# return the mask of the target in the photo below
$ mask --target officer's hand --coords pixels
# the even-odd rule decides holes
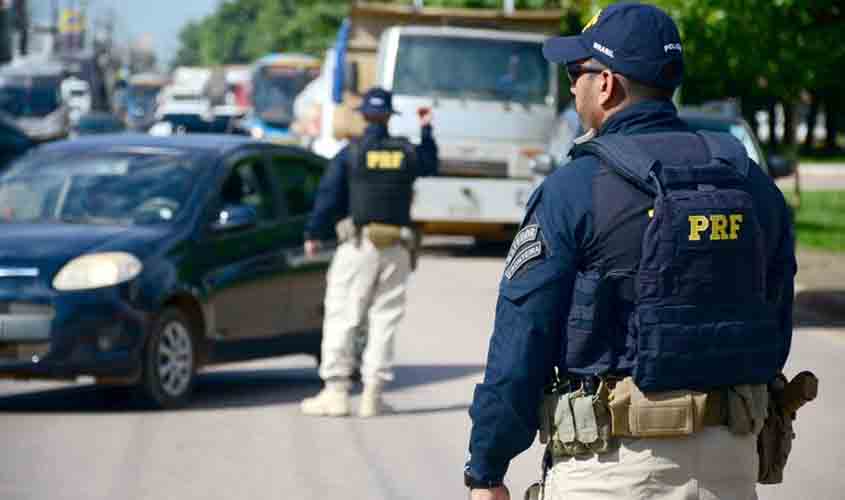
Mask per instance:
[[[430,125],[433,117],[431,110],[431,108],[427,107],[421,107],[417,109],[420,125],[422,127]]]
[[[471,489],[470,500],[510,500],[509,490],[504,486],[500,486],[492,489]]]
[[[306,240],[304,244],[304,252],[306,257],[314,257],[319,250],[321,245],[319,240]]]

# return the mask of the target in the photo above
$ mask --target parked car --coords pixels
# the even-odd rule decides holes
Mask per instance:
[[[737,116],[682,108],[679,113],[680,118],[684,120],[693,130],[711,131],[729,133],[739,140],[744,146],[749,157],[753,160],[774,179],[791,175],[796,172],[796,161],[776,155],[767,156],[749,125],[741,116]]]
[[[21,155],[33,146],[33,142],[16,124],[11,118],[0,113],[0,171],[13,159]]]
[[[740,116],[729,113],[720,113],[689,108],[682,108],[679,112],[679,117],[687,123],[692,130],[713,131],[731,134],[743,144],[750,158],[774,179],[795,174],[797,170],[796,161],[775,155],[766,155],[748,123]],[[532,168],[537,186],[551,171],[569,162],[567,155],[574,143],[574,139],[583,131],[574,116],[574,109],[570,107],[560,118],[547,148],[547,153],[535,158]],[[800,197],[800,192],[795,194]]]
[[[332,249],[311,258],[303,254],[303,228],[326,161],[298,147],[275,146],[232,135],[179,136],[160,138],[144,135],[99,135],[45,145],[10,165],[0,179],[0,376],[31,378],[72,378],[91,375],[101,383],[135,385],[156,407],[173,408],[187,404],[198,369],[211,364],[295,353],[319,354],[326,272]]]
[[[125,130],[125,124],[121,119],[111,113],[103,112],[91,112],[81,116],[71,127],[70,137],[77,137],[87,135],[119,133]]]

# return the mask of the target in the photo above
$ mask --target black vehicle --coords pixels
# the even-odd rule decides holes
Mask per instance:
[[[103,112],[90,112],[80,117],[71,127],[70,136],[77,137],[87,135],[119,133],[125,130],[125,126],[122,120],[111,113]]]
[[[759,166],[773,178],[778,178],[792,175],[796,170],[796,164],[794,160],[790,160],[776,155],[766,156],[750,126],[742,117],[733,115],[686,109],[681,108],[678,116],[687,123],[692,129],[697,130],[720,132],[731,134],[743,144],[750,158],[756,162]]]
[[[54,66],[41,73],[20,73],[9,70],[0,71],[0,112],[9,115],[27,135],[37,142],[45,142],[66,137],[69,129],[69,109],[61,98],[60,88],[63,77]]]
[[[795,174],[797,170],[795,161],[776,155],[766,156],[760,144],[748,123],[740,116],[729,113],[720,113],[690,108],[681,108],[678,115],[694,130],[721,132],[731,134],[743,144],[750,158],[756,162],[763,170],[775,179]],[[574,108],[570,107],[567,114],[563,115],[549,143],[548,153],[535,158],[533,168],[535,186],[539,184],[545,176],[558,167],[569,161],[567,155],[577,135],[583,132],[574,114]],[[800,183],[796,183],[796,196],[801,196],[797,190]]]
[[[15,124],[14,120],[0,113],[0,171],[13,159],[21,155],[33,146],[33,141]]]
[[[11,164],[0,178],[0,376],[46,378],[96,377],[100,382],[137,385],[155,406],[169,408],[186,404],[198,369],[209,364],[296,353],[319,355],[325,275],[331,251],[310,259],[303,254],[303,227],[326,161],[300,148],[257,143],[241,137],[214,135],[157,138],[135,134],[94,136],[45,145]]]

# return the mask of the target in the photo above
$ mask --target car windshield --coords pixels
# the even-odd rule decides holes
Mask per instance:
[[[749,157],[757,164],[763,166],[762,161],[762,157],[749,130],[742,124],[727,120],[720,120],[704,118],[686,117],[681,116],[684,120],[692,129],[718,132],[729,133],[739,140],[744,146]]]
[[[263,120],[275,125],[284,127],[289,125],[293,118],[293,103],[298,94],[318,75],[318,68],[309,69],[281,66],[266,66],[259,69],[255,74],[253,84],[254,88],[253,97],[255,111]]]
[[[33,155],[14,163],[0,178],[0,220],[7,222],[70,222],[86,224],[129,225],[161,224],[173,221],[185,207],[195,184],[198,166],[185,155],[175,154],[113,154],[69,155],[65,153]]]
[[[13,85],[0,87],[0,110],[13,116],[21,118],[36,117],[43,117],[55,111],[60,105],[58,85],[50,85],[38,84],[36,85]]]
[[[527,103],[543,104],[549,94],[550,84],[549,63],[543,58],[540,43],[535,42],[481,39],[459,37],[423,36],[408,35],[400,39],[394,81],[394,93],[401,95],[442,97],[491,101],[505,101],[514,100]]]

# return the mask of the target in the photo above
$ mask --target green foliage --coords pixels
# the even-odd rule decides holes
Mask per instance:
[[[755,98],[770,97],[793,101],[802,90],[837,86],[840,69],[845,62],[845,47],[838,41],[845,26],[845,13],[840,0],[654,0],[650,2],[668,11],[678,24],[682,34],[687,68],[684,89],[685,100],[694,102],[736,96]],[[604,6],[615,2],[604,0],[598,3]],[[591,13],[583,13],[584,21]]]
[[[842,252],[845,251],[845,222],[840,215],[845,212],[845,191],[824,191],[816,192],[804,191],[801,196],[801,205],[796,214],[795,228],[798,241],[801,245]]]
[[[302,52],[318,55],[330,45],[348,9],[348,2],[341,0],[320,0],[306,3],[293,0],[227,0],[221,4],[215,12],[200,21],[186,24],[180,33],[181,46],[174,60],[174,65],[206,65],[247,63],[271,52]]]

